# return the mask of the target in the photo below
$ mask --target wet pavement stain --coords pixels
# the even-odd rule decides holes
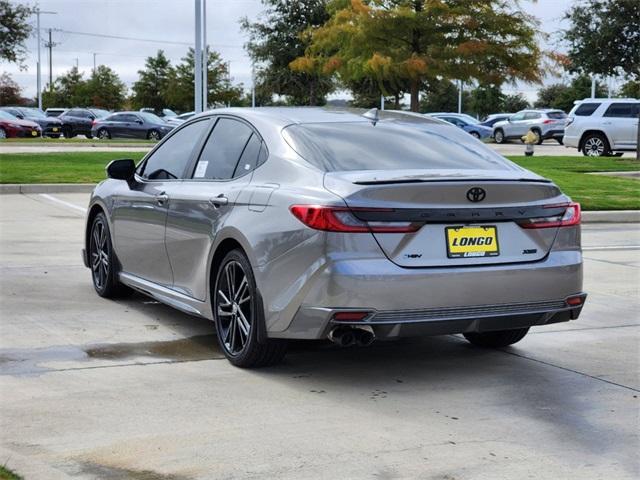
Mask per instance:
[[[108,480],[124,479],[137,480],[188,480],[193,478],[178,474],[165,474],[149,470],[138,470],[120,467],[109,466],[88,462],[83,462],[78,473],[92,475],[98,478]]]
[[[64,370],[70,368],[83,368],[92,367],[92,361],[101,360],[117,361],[138,358],[149,358],[161,361],[198,361],[224,358],[224,354],[220,351],[217,341],[216,335],[201,335],[173,340],[149,342],[102,344],[98,344],[86,346],[59,346],[29,349],[0,349],[0,375],[36,375],[57,370]],[[65,368],[52,367],[47,365],[57,362],[77,362],[76,364]]]

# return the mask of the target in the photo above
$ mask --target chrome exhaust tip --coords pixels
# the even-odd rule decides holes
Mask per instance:
[[[332,342],[342,347],[347,347],[356,344],[360,346],[368,346],[372,344],[375,339],[375,335],[372,328],[369,326],[356,326],[352,327],[341,326],[333,328],[329,333],[328,337]]]

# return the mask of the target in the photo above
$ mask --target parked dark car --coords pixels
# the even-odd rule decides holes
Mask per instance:
[[[160,140],[175,127],[170,125],[160,118],[153,114],[145,112],[130,112],[118,112],[104,118],[95,120],[92,127],[91,134],[101,139],[106,139],[115,137],[124,138],[138,138],[154,140]]]
[[[78,135],[84,135],[88,138],[92,138],[92,134],[91,132],[94,120],[107,117],[111,114],[109,111],[100,109],[88,108],[74,108],[65,112],[59,117],[63,124],[62,130],[65,138],[72,138]]]
[[[40,137],[42,131],[40,127],[37,123],[27,120],[21,120],[10,113],[6,111],[0,110],[0,139],[20,137]]]
[[[62,123],[58,118],[52,117],[47,117],[39,108],[21,107],[1,107],[1,109],[8,112],[21,120],[28,120],[37,123],[42,130],[42,136],[47,136],[53,138],[60,138],[62,131]]]
[[[514,114],[512,113],[502,113],[498,114],[492,114],[487,116],[480,124],[481,125],[488,127],[493,128],[494,124],[500,121],[506,120]]]

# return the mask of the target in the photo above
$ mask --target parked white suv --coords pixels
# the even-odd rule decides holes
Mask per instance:
[[[625,151],[635,151],[637,147],[637,140],[640,109],[640,99],[613,99],[589,98],[577,102],[569,114],[565,126],[564,146],[576,148],[586,156],[605,156],[620,155]]]

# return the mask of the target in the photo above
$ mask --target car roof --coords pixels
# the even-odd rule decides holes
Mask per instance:
[[[640,99],[632,98],[583,98],[585,99],[573,101],[575,105],[576,104],[586,102],[597,102],[604,103],[606,102],[611,103],[622,102],[627,103],[631,102],[636,103],[640,103]]]

